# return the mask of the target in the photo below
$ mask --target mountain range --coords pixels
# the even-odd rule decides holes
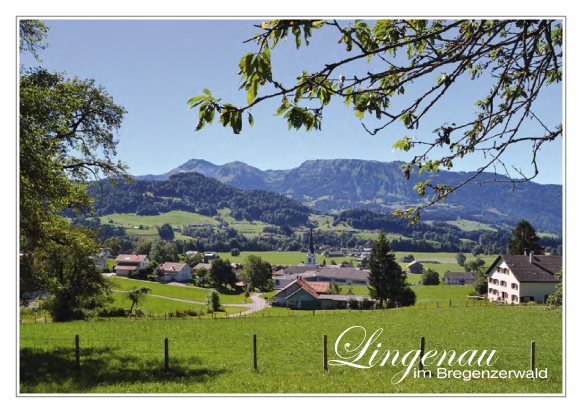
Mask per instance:
[[[437,174],[421,174],[406,180],[400,168],[401,162],[386,162],[352,159],[308,160],[295,168],[284,170],[261,170],[239,161],[218,165],[199,159],[193,159],[164,174],[136,176],[139,180],[166,180],[177,173],[196,172],[224,183],[244,190],[259,189],[283,194],[318,211],[325,212],[335,212],[355,208],[364,208],[388,213],[397,208],[406,208],[420,204],[424,201],[413,188],[417,181],[428,179],[454,187],[468,178],[471,173],[442,171]],[[446,199],[445,203],[426,209],[421,215],[424,220],[454,220],[459,218],[477,221],[501,227],[513,227],[519,220],[526,219],[540,232],[562,233],[562,185],[527,182],[514,186],[508,183],[496,183],[469,184],[462,187]],[[484,180],[495,178],[493,174],[485,173],[480,177]],[[504,177],[497,175],[497,180]]]

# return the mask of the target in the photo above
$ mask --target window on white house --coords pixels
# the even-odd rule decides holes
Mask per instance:
[[[518,284],[514,283],[512,283],[511,286],[511,288],[517,290],[518,288]]]

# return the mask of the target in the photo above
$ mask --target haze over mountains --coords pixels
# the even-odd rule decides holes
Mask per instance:
[[[217,166],[205,160],[193,159],[162,175],[147,175],[134,177],[141,180],[166,180],[171,176],[179,173],[196,172],[244,190],[259,189],[281,193],[322,212],[334,212],[354,208],[365,208],[388,213],[395,209],[418,205],[422,200],[412,187],[421,179],[432,179],[436,183],[442,183],[454,186],[468,178],[471,173],[443,171],[437,174],[412,175],[408,182],[404,177],[399,167],[403,162],[385,162],[349,159],[317,160],[306,161],[298,167],[286,170],[262,170],[238,161]],[[430,208],[421,217],[427,220],[452,220],[460,218],[513,227],[520,219],[528,219],[540,233],[546,231],[562,234],[562,185],[545,185],[527,182],[514,187],[507,183],[488,183],[480,185],[465,185],[446,200],[444,205]],[[483,174],[484,179],[493,179],[494,174]]]

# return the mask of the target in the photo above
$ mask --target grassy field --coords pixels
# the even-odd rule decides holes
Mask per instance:
[[[306,261],[306,253],[298,251],[287,251],[283,252],[271,251],[241,251],[239,256],[234,257],[229,253],[217,253],[223,259],[227,259],[233,262],[243,263],[246,257],[253,255],[259,256],[268,262],[273,265],[279,264],[284,265],[296,265]],[[353,261],[356,265],[355,258],[342,257],[326,258],[320,255],[317,255],[317,261],[320,265],[325,258],[327,264],[330,264],[330,260],[335,260],[336,264],[341,264],[342,261]]]
[[[282,314],[228,319],[47,323],[28,323],[20,325],[20,393],[474,393],[562,393],[562,312],[548,312],[540,308],[489,307],[477,308],[444,308],[434,309],[408,308],[397,310],[371,311],[316,312],[316,317],[307,312],[302,317],[286,316],[284,309],[276,309]],[[391,379],[406,367],[389,363],[366,369],[331,365],[327,374],[322,373],[322,336],[328,336],[328,360],[337,360],[347,355],[341,345],[335,353],[335,344],[342,332],[353,326],[364,326],[368,337],[379,328],[385,329],[378,340],[384,350],[398,350],[401,354],[418,349],[420,337],[426,337],[426,351],[457,351],[457,356],[468,350],[495,350],[498,358],[490,368],[446,366],[456,370],[528,370],[530,341],[536,341],[536,367],[547,370],[547,379],[464,379],[430,377],[414,378],[412,373],[398,384]],[[80,335],[81,369],[75,370],[74,335]],[[362,330],[354,331],[345,340],[357,343],[364,340]],[[164,338],[169,339],[169,370],[164,369]],[[257,372],[253,370],[253,334],[257,337]],[[358,363],[366,365],[371,355],[371,348]],[[426,367],[436,374],[436,365]]]
[[[461,219],[450,221],[445,221],[449,224],[456,226],[464,231],[474,231],[481,230],[492,231],[496,231],[496,229],[485,224],[474,221],[467,220]]]
[[[152,290],[150,294],[182,299],[192,301],[204,302],[206,296],[210,290],[208,289],[188,286],[186,287],[168,285],[155,282],[150,282],[118,277],[112,277],[117,286],[113,289],[127,291],[135,287],[140,287],[145,286]],[[220,293],[220,300],[221,304],[242,304],[244,299],[244,294],[232,290],[231,293]]]
[[[154,297],[148,296],[143,303],[139,304],[146,312],[147,316],[156,316],[161,315],[178,310],[190,310],[203,311],[207,307],[204,305],[199,305],[166,299],[158,297]],[[128,309],[131,307],[131,301],[127,299],[123,293],[119,292],[113,292],[112,294],[115,300],[112,306],[122,307]],[[238,313],[249,309],[245,307],[221,307],[218,317],[222,317],[225,313],[229,314]],[[206,315],[208,318],[210,315]]]
[[[125,234],[136,236],[146,240],[151,240],[151,241],[162,238],[158,235],[158,230],[154,228],[149,229],[142,229],[144,230],[136,229],[127,229]],[[191,240],[194,238],[183,235],[178,232],[174,232],[174,240]]]
[[[168,223],[174,226],[179,226],[191,224],[202,224],[207,223],[218,224],[218,221],[210,217],[191,212],[181,211],[172,211],[164,214],[149,216],[139,216],[135,214],[130,214],[126,213],[122,214],[111,214],[100,217],[102,223],[109,223],[109,219],[113,220],[113,225],[122,225],[135,227],[141,225],[148,226],[163,225],[164,223]]]
[[[306,253],[298,251],[287,251],[283,252],[271,251],[241,251],[239,256],[234,257],[229,253],[219,253],[219,256],[224,259],[228,259],[232,262],[244,262],[245,257],[249,255],[255,255],[259,256],[273,265],[277,264],[288,265],[296,265],[306,260]],[[398,259],[410,254],[413,254],[416,259],[431,259],[438,260],[440,264],[422,264],[426,268],[430,268],[436,271],[441,275],[444,275],[445,271],[459,272],[463,272],[464,268],[456,263],[456,253],[423,253],[395,252],[396,259]],[[358,262],[354,257],[334,257],[326,258],[318,254],[317,261],[320,265],[325,259],[328,266],[333,259],[338,264],[344,261],[351,261],[356,266]],[[483,255],[478,256],[486,262],[486,267],[493,263],[497,256],[490,256]],[[420,279],[420,275],[411,274],[408,279],[412,283],[416,283]],[[406,270],[408,263],[399,263],[402,268]],[[468,254],[467,261],[473,260],[476,258]]]

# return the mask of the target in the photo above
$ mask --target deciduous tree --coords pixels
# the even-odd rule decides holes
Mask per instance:
[[[273,20],[262,23],[256,36],[246,41],[256,43],[258,49],[243,56],[239,63],[241,86],[247,93],[247,103],[240,107],[223,101],[204,88],[204,94],[188,100],[191,109],[198,108],[197,131],[212,122],[216,115],[223,126],[231,128],[236,135],[243,129],[243,116],[253,126],[252,108],[266,101],[277,99],[281,102],[275,115],[282,115],[292,129],[320,130],[327,107],[333,100],[340,100],[352,108],[356,117],[366,122],[362,127],[371,135],[390,133],[389,127],[400,123],[411,132],[397,141],[393,147],[406,152],[419,147],[425,149],[403,166],[403,173],[407,180],[417,171],[435,172],[452,168],[454,163],[465,157],[474,156],[479,159],[476,171],[461,182],[453,186],[422,180],[414,186],[420,196],[434,195],[426,204],[395,212],[416,221],[419,217],[421,209],[443,200],[463,185],[493,180],[515,184],[533,179],[538,174],[537,156],[541,146],[562,136],[562,124],[549,124],[534,104],[545,87],[562,82],[562,25],[560,20],[421,20],[378,20],[371,26],[364,20],[346,24],[333,20]],[[321,30],[335,31],[339,43],[346,44],[346,57],[325,63],[309,72],[304,71],[297,76],[297,83],[289,84],[275,78],[271,50],[291,34],[298,50],[303,43],[307,46],[312,35]],[[445,98],[450,96],[461,82],[488,82],[482,96],[475,96],[473,118],[467,119],[456,111],[445,110],[433,121],[429,115],[447,104]],[[530,143],[533,172],[527,175],[518,168],[511,174],[502,157],[509,147],[522,142]],[[482,171],[498,168],[508,177],[480,178]],[[538,126],[538,134],[520,132],[528,125]],[[412,135],[422,124],[423,136]],[[418,88],[411,86],[423,82],[427,86]],[[357,66],[360,61],[369,64]]]
[[[252,291],[256,289],[263,291],[267,289],[268,283],[272,278],[272,272],[269,264],[260,257],[255,255],[249,255],[245,260],[241,274],[241,278],[247,285],[247,290]]]
[[[94,80],[66,79],[63,73],[52,73],[42,68],[26,69],[21,67],[19,83],[19,113],[20,177],[19,188],[20,210],[20,249],[23,253],[20,275],[21,297],[33,291],[47,291],[53,294],[52,306],[56,320],[66,320],[77,317],[86,309],[94,308],[108,290],[108,283],[96,269],[90,257],[99,251],[92,232],[73,227],[58,214],[67,209],[90,212],[92,201],[86,187],[101,177],[128,177],[125,165],[115,161],[116,147],[114,133],[121,125],[125,109],[116,104],[104,88],[96,85]],[[38,59],[38,52],[47,46],[42,43],[49,29],[44,23],[33,20],[20,20],[20,53],[30,52]]]
[[[138,304],[143,302],[149,292],[151,292],[151,289],[147,287],[133,287],[133,289],[125,293],[126,296],[132,303],[130,310],[130,314],[133,310],[134,306],[138,305]]]
[[[210,270],[208,276],[210,284],[215,288],[224,288],[226,289],[229,285],[234,288],[236,281],[236,277],[232,269],[231,264],[229,260],[222,260],[221,258],[217,258],[212,262]]]
[[[420,284],[423,285],[439,285],[440,281],[439,274],[435,271],[429,268],[430,269],[427,269],[423,270],[421,279]]]

